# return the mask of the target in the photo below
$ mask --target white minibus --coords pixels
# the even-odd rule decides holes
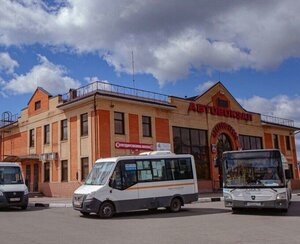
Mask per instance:
[[[18,163],[14,163],[0,162],[0,207],[21,207],[23,210],[27,208],[28,204],[28,190],[23,180],[21,168]]]
[[[124,156],[100,159],[96,161],[91,171],[84,184],[77,189],[74,193],[73,200],[73,209],[80,211],[84,216],[94,212],[103,218],[110,218],[116,213],[142,209],[146,209],[153,210],[162,207],[166,207],[172,212],[178,212],[184,204],[193,202],[198,200],[198,189],[194,159],[192,155],[176,155],[172,153],[167,153],[154,152],[136,156]]]
[[[284,156],[276,149],[262,149],[260,150],[252,150],[223,152],[223,173],[224,177],[223,187],[223,191],[225,207],[231,207],[233,211],[243,208],[273,208],[280,209],[284,212],[288,211],[290,201],[292,196],[291,191],[291,185],[287,162]]]

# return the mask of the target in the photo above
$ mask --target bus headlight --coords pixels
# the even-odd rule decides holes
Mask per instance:
[[[226,193],[223,194],[225,202],[227,200],[232,200],[232,196],[230,194]]]
[[[24,191],[24,195],[28,195],[28,192],[29,194],[27,187]]]
[[[0,196],[4,196],[1,190],[0,192]]]
[[[277,194],[276,199],[278,200],[287,199],[287,195],[286,192],[281,193]]]

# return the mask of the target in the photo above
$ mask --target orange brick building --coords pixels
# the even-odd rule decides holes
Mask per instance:
[[[198,96],[189,98],[182,98],[171,96],[99,82],[75,90],[71,88],[68,94],[53,96],[41,88],[37,88],[19,117],[14,117],[7,113],[3,114],[0,126],[0,161],[17,161],[22,164],[25,180],[31,192],[41,192],[48,196],[70,196],[73,192],[84,180],[96,159],[106,157],[137,154],[144,151],[155,150],[170,150],[176,153],[190,153],[194,155],[197,169],[198,183],[200,192],[220,189],[222,180],[222,171],[220,160],[223,150],[233,150],[267,148],[279,148],[288,160],[290,170],[293,176],[292,184],[294,188],[300,188],[300,184],[295,143],[295,133],[299,130],[291,120],[272,117],[246,111],[220,82],[216,84],[204,93]]]

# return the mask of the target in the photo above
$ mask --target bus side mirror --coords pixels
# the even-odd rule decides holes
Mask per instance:
[[[291,179],[292,177],[291,178],[291,174],[290,170],[286,169],[285,172],[286,179]]]

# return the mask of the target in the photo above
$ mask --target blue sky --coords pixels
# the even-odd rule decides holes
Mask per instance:
[[[281,1],[277,0],[269,1],[244,1],[240,0],[220,1],[215,0],[189,1],[172,0],[160,1],[132,0],[98,1],[88,0],[40,1],[36,0],[12,1],[0,0],[0,114],[5,111],[20,113],[21,109],[27,106],[28,101],[37,86],[41,86],[54,95],[67,92],[69,88],[82,86],[95,79],[126,86],[133,86],[131,53],[134,52],[135,70],[135,87],[142,89],[181,97],[198,95],[219,79],[245,108],[252,111],[295,120],[296,125],[300,126],[300,84],[299,80],[300,54],[300,17],[297,11],[300,7],[300,2],[292,0]],[[296,142],[300,149],[300,139]]]

